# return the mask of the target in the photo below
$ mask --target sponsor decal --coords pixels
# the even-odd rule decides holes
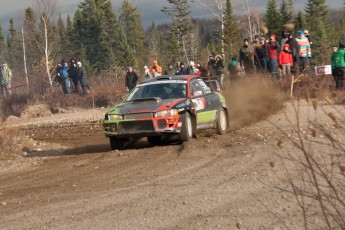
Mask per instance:
[[[197,99],[192,99],[192,101],[194,105],[196,111],[202,110],[205,109],[206,105],[206,102],[204,98],[195,98]]]
[[[182,127],[182,122],[178,122],[177,127],[180,128]]]

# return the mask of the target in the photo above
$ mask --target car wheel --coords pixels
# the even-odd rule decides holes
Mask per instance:
[[[110,137],[109,140],[110,138],[110,145],[112,150],[120,150],[124,149],[125,141],[126,140],[114,137]]]
[[[187,111],[184,115],[183,120],[181,131],[179,135],[180,140],[183,142],[185,142],[191,139],[192,139],[193,135],[193,129],[191,117],[189,113]]]
[[[158,145],[162,138],[160,137],[162,136],[151,136],[147,137],[147,139],[149,143],[149,144],[154,145]]]
[[[228,129],[228,124],[227,117],[226,113],[223,108],[218,111],[218,113],[216,126],[217,132],[218,134],[222,135],[226,133]]]

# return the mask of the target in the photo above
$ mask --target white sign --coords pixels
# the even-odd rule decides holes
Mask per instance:
[[[327,65],[323,66],[315,66],[315,74],[318,75],[330,75],[332,73],[331,66],[332,65]]]

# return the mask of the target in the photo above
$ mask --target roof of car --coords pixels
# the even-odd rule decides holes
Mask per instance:
[[[187,80],[192,78],[196,78],[200,76],[196,75],[181,75],[173,76],[165,75],[161,75],[163,76],[159,76],[155,78],[151,79],[144,80],[143,83],[156,82],[156,81],[165,80]]]

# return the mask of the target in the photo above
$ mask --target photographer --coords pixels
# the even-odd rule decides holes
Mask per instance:
[[[153,62],[153,65],[150,70],[150,74],[154,77],[161,76],[163,71],[162,72],[162,67],[158,65],[158,63],[155,59]]]

